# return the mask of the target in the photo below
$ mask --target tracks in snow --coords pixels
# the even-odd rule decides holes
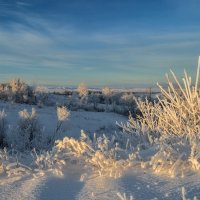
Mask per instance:
[[[91,177],[93,176],[89,177],[84,186],[77,196],[76,200],[107,200],[118,199],[117,195],[115,194],[119,191],[123,190],[123,188],[119,179],[116,179],[108,177]]]
[[[84,182],[80,182],[80,177],[83,171],[83,169],[73,166],[73,168],[67,167],[63,177],[56,177],[51,174],[46,174],[45,176],[37,178],[33,178],[29,175],[20,179],[15,178],[1,179],[0,186],[0,199],[3,200],[64,200],[108,200],[119,199],[116,194],[117,192],[126,193],[128,197],[133,194],[135,200],[151,200],[160,199],[164,200],[181,199],[181,188],[185,187],[187,193],[186,197],[192,199],[195,194],[199,199],[200,195],[200,180],[198,175],[188,175],[184,178],[173,178],[175,179],[161,177],[151,174],[148,170],[146,173],[140,169],[131,169],[124,174],[121,178],[117,179],[109,177],[97,177],[92,174],[86,178]]]
[[[1,180],[0,191],[0,199],[3,200],[35,200],[37,199],[37,195],[40,190],[40,189],[45,178],[43,177],[34,178],[30,175],[27,176],[22,178],[21,177],[9,178],[8,180],[8,178]]]

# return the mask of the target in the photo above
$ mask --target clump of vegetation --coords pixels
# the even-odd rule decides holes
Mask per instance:
[[[13,139],[12,144],[13,147],[20,150],[20,151],[29,150],[33,149],[33,148],[37,149],[41,149],[43,144],[42,143],[42,127],[38,119],[37,113],[35,109],[33,108],[32,107],[32,112],[30,113],[25,109],[19,112],[19,117],[20,117],[17,125],[17,129],[15,135],[13,135]]]
[[[19,79],[14,79],[9,82],[10,83],[0,84],[0,99],[2,99],[8,101],[19,103],[28,103],[33,104],[35,101],[34,95],[33,88],[26,84],[26,83]]]
[[[146,166],[151,166],[156,173],[169,173],[172,177],[178,174],[183,176],[183,171],[190,169],[196,170],[200,170],[200,144],[200,98],[199,81],[200,61],[197,69],[196,80],[193,86],[191,76],[190,78],[186,72],[184,72],[183,84],[180,83],[174,73],[170,71],[174,81],[173,83],[167,75],[168,87],[166,90],[158,84],[158,85],[163,96],[158,97],[158,101],[153,103],[146,100],[147,101],[136,100],[139,109],[142,114],[135,119],[131,115],[129,121],[126,125],[122,125],[124,132],[129,134],[129,138],[132,138],[135,146],[140,146],[140,150],[148,149],[154,147],[154,154],[147,158],[143,158],[143,161],[146,162]]]
[[[68,120],[70,115],[70,111],[66,108],[68,107],[62,106],[58,106],[57,109],[57,119],[58,119],[57,123],[56,128],[49,142],[52,145],[50,146],[54,145],[54,143],[56,139],[56,138],[60,132],[61,132],[63,123]]]
[[[108,87],[103,87],[102,90],[102,94],[105,96],[110,96],[112,94],[112,90]]]
[[[56,141],[55,146],[49,151],[45,151],[38,155],[36,150],[34,163],[36,168],[44,169],[55,168],[60,173],[62,166],[67,162],[77,163],[85,165],[85,164],[94,170],[100,175],[106,174],[110,176],[119,177],[122,170],[126,169],[130,166],[140,164],[142,168],[151,168],[156,173],[169,174],[172,178],[178,175],[183,176],[189,170],[200,171],[200,96],[199,84],[200,62],[199,63],[194,85],[190,76],[185,71],[182,85],[178,80],[174,73],[171,71],[172,81],[167,75],[168,86],[166,90],[158,84],[162,95],[154,102],[147,100],[135,99],[141,114],[135,118],[130,115],[129,120],[127,124],[122,124],[123,132],[110,137],[104,136],[96,137],[96,135],[92,138],[82,132],[79,140],[66,137],[62,140]],[[35,149],[41,150],[43,148],[40,145],[42,129],[37,117],[36,111],[33,109],[31,113],[26,110],[19,112],[20,118],[17,129],[17,139],[12,143],[13,147],[21,151]],[[51,141],[53,145],[56,135],[61,129],[63,122],[67,120],[70,114],[66,107],[57,107],[57,113],[58,121],[54,136]],[[129,99],[128,93],[123,99]]]
[[[77,88],[78,94],[79,92],[80,97],[87,96],[88,94],[88,88],[86,84],[84,83],[80,83]]]
[[[56,174],[62,174],[62,166],[69,162],[73,164],[75,163],[84,166],[86,166],[99,176],[104,175],[117,178],[121,176],[121,172],[129,166],[131,160],[127,157],[123,157],[124,150],[120,150],[115,142],[114,137],[110,139],[104,135],[104,136],[96,138],[95,134],[92,139],[81,130],[81,135],[80,139],[77,139],[66,137],[61,140],[57,140],[52,150],[44,154],[36,155],[35,166],[41,169],[55,169]]]

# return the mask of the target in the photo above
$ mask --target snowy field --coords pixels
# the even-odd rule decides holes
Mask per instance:
[[[84,200],[93,199],[104,200],[121,199],[116,193],[126,194],[128,200],[131,194],[137,200],[164,199],[182,199],[182,188],[184,187],[187,193],[187,198],[191,199],[195,195],[200,198],[200,175],[191,173],[183,177],[172,178],[165,176],[158,176],[152,173],[152,171],[148,169],[144,170],[140,167],[136,165],[132,166],[121,173],[119,177],[99,176],[95,173],[83,167],[69,164],[64,167],[62,176],[58,176],[48,171],[39,172],[41,173],[36,176],[31,174],[20,176],[14,176],[8,177],[2,173],[0,180],[0,200],[13,199],[19,200],[19,199],[64,200]],[[116,121],[121,122],[126,122],[127,118],[118,114],[101,112],[101,113],[79,111],[71,113],[69,120],[64,125],[62,134],[58,136],[61,140],[65,136],[77,138],[80,136],[80,130],[83,130],[89,134],[97,133],[100,135],[104,133],[107,134],[113,134],[120,129],[116,125]],[[45,134],[51,134],[51,131],[56,127],[56,109],[51,107],[36,108],[39,118],[45,129]],[[25,108],[30,111],[33,106],[7,103],[0,102],[0,108],[5,110],[7,114],[8,120],[13,126],[16,123],[19,111]]]
[[[24,104],[10,103],[17,100],[24,101],[34,100],[33,95],[27,99],[29,93],[21,93],[17,90],[3,93],[1,97],[10,101],[0,101],[0,143],[1,147],[0,154],[0,200],[34,199],[41,200],[118,200],[149,200],[200,199],[200,111],[199,78],[200,64],[199,64],[194,87],[190,77],[185,73],[183,84],[179,83],[172,71],[172,75],[179,88],[176,90],[172,82],[168,79],[168,90],[159,85],[161,96],[155,101],[135,98],[134,110],[136,105],[140,112],[134,116],[127,116],[108,111],[109,106],[116,112],[116,97],[109,100],[110,90],[106,87],[107,97],[104,93],[105,100],[103,105],[106,109],[102,112],[95,112],[96,106],[93,101],[93,111],[83,110],[88,104],[88,91],[84,89],[81,97],[76,94],[72,96],[70,105],[77,106],[77,110],[69,111],[67,107],[56,103],[52,104]],[[132,98],[132,94],[126,94],[124,100]],[[102,100],[99,95],[95,100]],[[62,96],[60,99],[67,100]]]
[[[66,136],[77,138],[80,136],[80,131],[83,130],[87,133],[90,134],[98,133],[113,134],[119,129],[116,125],[116,122],[127,122],[127,117],[113,113],[103,112],[95,112],[75,111],[71,111],[69,120],[64,124],[62,131],[58,138],[62,138]],[[39,120],[44,128],[44,134],[51,135],[54,130],[56,126],[57,119],[56,108],[54,107],[46,107],[40,108],[36,106],[33,106],[25,104],[14,104],[2,102],[0,104],[0,110],[4,109],[7,114],[7,119],[12,126],[16,125],[17,120],[19,117],[19,111],[26,109],[30,113],[32,108],[35,108],[38,114]]]

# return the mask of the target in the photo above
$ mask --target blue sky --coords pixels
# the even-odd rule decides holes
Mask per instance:
[[[21,0],[17,1],[13,0],[0,0],[0,77],[1,83],[12,78],[20,77],[31,84],[42,84],[71,86],[75,86],[84,80],[90,87],[97,86],[132,87],[151,87],[157,82],[165,82],[165,73],[169,72],[169,69],[173,69],[178,75],[182,74],[184,68],[194,76],[198,57],[200,53],[200,0],[194,0],[87,0]]]

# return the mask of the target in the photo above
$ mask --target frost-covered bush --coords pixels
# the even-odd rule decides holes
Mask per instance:
[[[13,134],[12,145],[12,147],[21,151],[28,150],[30,150],[34,148],[36,149],[40,149],[42,148],[44,144],[42,144],[42,127],[38,119],[38,117],[35,109],[33,108],[32,107],[32,112],[30,113],[25,109],[19,112],[19,120],[17,126],[16,133]]]
[[[31,104],[35,103],[35,100],[33,92],[33,88],[27,85],[26,83],[19,79],[14,79],[9,82],[10,83],[2,84],[1,83],[0,90],[0,98],[7,101],[7,100],[10,101],[20,103],[31,103]]]
[[[55,132],[55,134],[59,134],[58,133],[61,129],[62,126],[64,122],[68,120],[70,115],[70,111],[66,108],[68,107],[62,106],[61,107],[57,107],[57,116],[58,120]]]
[[[66,108],[68,107],[62,106],[58,107],[57,108],[57,119],[58,119],[57,123],[56,128],[49,142],[50,146],[54,144],[56,138],[60,132],[62,128],[63,123],[68,120],[70,115],[70,111]]]
[[[51,151],[43,151],[38,154],[36,151],[33,151],[32,155],[34,159],[33,164],[32,166],[35,171],[42,171],[49,170],[56,174],[57,175],[62,176],[63,174],[62,170],[64,165],[66,165],[66,160],[61,156],[60,156],[58,152],[53,148]]]
[[[10,88],[11,92],[10,95],[13,97],[11,97],[14,102],[23,103],[31,102],[34,101],[33,96],[33,91],[31,87],[29,86],[24,82],[19,79],[13,79],[15,80],[11,80],[9,83]]]
[[[25,91],[27,86],[26,84],[19,79],[14,79],[10,81],[9,84],[11,88],[11,91],[14,93],[22,91]]]
[[[130,106],[134,104],[135,100],[135,98],[133,94],[131,93],[126,93],[128,92],[124,93],[121,95],[119,102],[120,100],[120,104],[126,105]]]
[[[13,177],[15,176],[20,177],[27,174],[31,174],[33,172],[32,168],[26,165],[21,162],[24,158],[24,156],[23,155],[23,159],[20,159],[21,156],[19,152],[12,150],[14,149],[7,150],[5,147],[4,149],[0,149],[0,174],[5,174],[9,177]]]
[[[102,88],[102,93],[105,100],[106,107],[106,111],[109,111],[108,104],[111,104],[111,99],[112,91],[109,87],[106,87]]]
[[[87,85],[84,83],[80,83],[77,88],[77,90],[79,94],[80,99],[79,100],[78,105],[80,108],[87,104],[88,102],[88,95],[89,91]]]
[[[139,146],[143,148],[139,150],[146,150],[148,151],[150,147],[152,154],[151,154],[145,158],[140,158],[146,163],[145,165],[153,168],[156,173],[167,173],[172,176],[183,175],[184,171],[191,169],[198,171],[200,170],[200,116],[200,106],[199,79],[200,61],[199,63],[195,83],[193,84],[191,79],[185,71],[182,85],[178,80],[173,72],[171,72],[174,81],[173,83],[167,75],[168,85],[167,90],[158,84],[163,97],[158,97],[158,101],[153,103],[147,100],[145,101],[137,100],[138,109],[139,108],[141,113],[142,114],[135,119],[130,116],[129,121],[126,125],[121,126],[126,134],[128,134],[130,139],[134,142],[132,146]]]
[[[80,83],[77,88],[77,90],[80,96],[82,97],[83,96],[87,96],[88,92],[88,88],[86,84],[84,83]]]
[[[61,124],[64,120],[65,121],[69,118],[70,114],[70,111],[64,106],[60,106],[62,107],[57,107],[57,114],[58,120]]]
[[[95,135],[91,140],[82,130],[80,139],[77,140],[73,138],[66,137],[61,140],[56,141],[54,146],[51,151],[37,155],[35,161],[35,166],[40,169],[52,169],[58,174],[62,174],[62,166],[68,163],[74,164],[78,164],[82,166],[86,166],[90,169],[94,170],[98,175],[106,175],[114,177],[119,177],[124,169],[130,166],[130,160],[128,154],[125,154],[124,150],[120,149],[115,142],[114,136],[110,139],[105,136],[99,137],[97,139]]]
[[[108,87],[104,87],[103,89],[102,87],[102,94],[105,96],[110,96],[112,94],[112,90]]]
[[[6,146],[7,144],[6,138],[7,130],[8,127],[7,126],[6,114],[4,110],[0,111],[0,146],[1,148]]]

